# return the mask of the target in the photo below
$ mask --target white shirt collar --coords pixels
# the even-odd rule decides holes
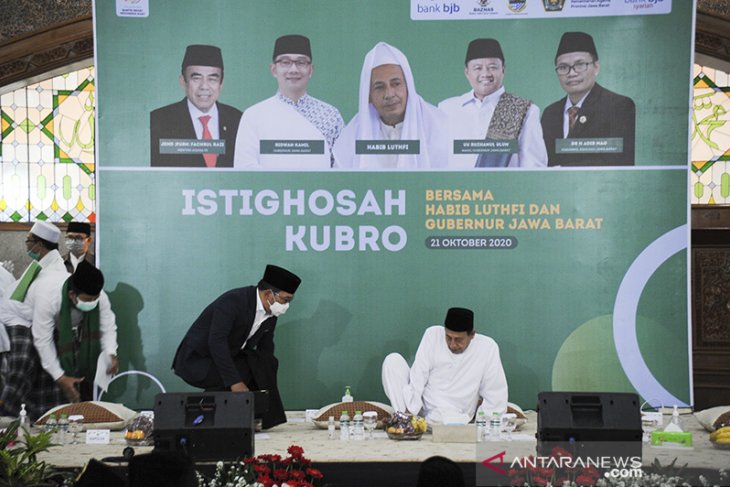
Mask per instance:
[[[73,253],[69,253],[70,259],[71,262],[74,270],[75,270],[79,262],[80,262],[85,259],[86,253],[82,254],[80,257],[76,257]]]
[[[589,91],[576,103],[575,104],[571,102],[570,97],[566,97],[566,100],[564,108],[564,113],[567,113],[568,109],[576,105],[579,109],[582,105],[587,97],[590,93],[590,91]]]
[[[218,118],[217,102],[213,104],[210,110],[206,113],[204,113],[197,108],[189,99],[186,99],[189,112],[194,120],[198,120],[201,116],[208,115],[213,119],[217,120]]]
[[[481,101],[476,97],[473,90],[464,95],[462,105],[473,103],[477,105],[482,106],[486,104],[491,104],[496,105],[499,99],[505,91],[504,85],[502,86],[494,92],[488,95]]]

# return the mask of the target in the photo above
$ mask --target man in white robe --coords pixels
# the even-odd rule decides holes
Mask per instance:
[[[4,415],[17,416],[22,402],[30,403],[30,395],[38,391],[33,391],[33,381],[38,372],[38,356],[34,346],[31,327],[35,324],[35,313],[38,303],[51,297],[51,294],[58,290],[69,276],[62,257],[57,249],[61,233],[58,227],[48,222],[36,222],[28,234],[25,242],[27,253],[33,260],[18,280],[5,288],[0,306],[0,322],[5,328],[9,337],[10,347],[4,362],[2,371],[3,387],[0,397],[0,413]],[[37,411],[30,407],[29,414],[32,419],[46,411]]]
[[[475,39],[467,47],[464,73],[472,88],[468,93],[444,100],[437,106],[448,115],[450,146],[449,168],[466,169],[477,167],[524,167],[538,168],[547,166],[547,153],[544,142],[538,107],[531,101],[506,92],[503,83],[505,71],[504,56],[499,43],[494,39]],[[481,152],[468,153],[470,146],[477,146],[487,139],[513,143],[512,152]],[[483,147],[474,149],[485,151],[490,149]]]
[[[381,41],[366,55],[361,72],[359,95],[359,110],[343,131],[334,148],[335,167],[362,169],[421,169],[446,167],[449,150],[446,129],[446,118],[442,112],[418,95],[408,60],[400,50]],[[367,141],[408,141],[408,150],[398,149],[384,153],[375,153],[356,149],[359,142],[367,147]],[[418,153],[405,153],[413,151],[418,144]],[[371,146],[390,145],[371,143]]]
[[[244,111],[237,131],[234,167],[290,170],[303,169],[330,169],[332,165],[332,146],[345,125],[340,113],[336,108],[307,94],[308,84],[314,70],[309,38],[299,35],[285,35],[276,40],[270,71],[277,81],[278,90],[275,95],[250,107]]]
[[[383,387],[395,410],[425,416],[430,424],[454,423],[468,423],[474,418],[478,407],[489,417],[493,412],[504,413],[507,407],[508,387],[500,358],[498,345],[493,339],[475,332],[473,325],[473,311],[463,308],[450,308],[443,326],[437,325],[428,328],[425,332],[417,351],[413,366],[409,368],[404,358],[395,352],[385,358],[382,369]]]

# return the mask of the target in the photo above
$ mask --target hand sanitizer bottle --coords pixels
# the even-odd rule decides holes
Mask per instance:
[[[24,439],[28,435],[30,434],[30,425],[26,409],[26,403],[21,404],[21,409],[19,415],[19,420],[18,431],[17,433],[19,437]]]

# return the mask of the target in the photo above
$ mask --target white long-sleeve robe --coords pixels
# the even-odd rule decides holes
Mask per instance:
[[[507,408],[508,388],[500,358],[498,346],[494,340],[478,333],[463,353],[453,354],[446,344],[444,326],[430,326],[425,332],[417,351],[413,365],[408,372],[407,383],[397,385],[399,372],[389,369],[392,355],[385,359],[383,370],[384,387],[395,409],[399,409],[399,405],[404,406],[412,413],[421,412],[427,419],[429,423],[442,423],[446,420],[462,422],[468,422],[474,417],[479,399],[483,399],[480,408],[489,416],[494,412],[503,413]],[[400,398],[390,397],[400,394]]]

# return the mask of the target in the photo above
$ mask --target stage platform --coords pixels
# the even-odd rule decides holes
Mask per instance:
[[[461,465],[467,478],[467,485],[475,485],[476,462],[505,451],[504,462],[511,463],[515,457],[525,457],[535,454],[536,413],[528,412],[528,421],[521,430],[513,433],[513,440],[483,443],[436,443],[429,432],[417,441],[396,441],[388,439],[382,430],[376,431],[374,440],[356,441],[329,440],[326,431],[304,420],[304,412],[287,412],[289,422],[256,435],[254,452],[287,456],[287,448],[291,445],[301,446],[306,454],[325,474],[325,480],[333,486],[386,485],[415,485],[419,463],[434,454],[448,457]],[[730,451],[717,449],[709,441],[709,436],[691,415],[683,415],[686,430],[693,432],[693,448],[657,448],[645,444],[643,451],[643,464],[648,467],[657,459],[661,465],[667,465],[676,459],[676,466],[687,465],[693,471],[707,471],[716,474],[720,468],[730,469]],[[82,444],[53,447],[50,451],[41,455],[41,459],[61,468],[80,468],[92,458],[121,457],[123,449],[127,446],[121,432],[112,432],[110,445],[92,445]],[[151,451],[152,447],[135,447],[135,454]],[[502,478],[501,485],[509,485],[507,476]]]

